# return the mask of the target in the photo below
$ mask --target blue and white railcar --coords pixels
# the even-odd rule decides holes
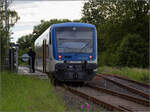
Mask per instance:
[[[96,28],[95,26],[90,24],[80,23],[68,22],[70,23],[66,23],[54,24],[47,29],[35,42],[35,50],[37,55],[36,58],[36,69],[38,69],[44,72],[48,72],[52,74],[55,79],[62,81],[86,81],[90,80],[96,75],[97,63],[97,39]]]

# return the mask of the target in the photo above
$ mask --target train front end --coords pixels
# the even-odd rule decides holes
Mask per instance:
[[[76,23],[66,23],[64,24],[56,25],[56,26],[52,28],[53,47],[53,51],[54,57],[56,61],[55,66],[55,75],[54,73],[55,78],[61,81],[87,81],[92,80],[92,78],[96,75],[97,65],[97,43],[96,28],[95,26],[90,24]]]

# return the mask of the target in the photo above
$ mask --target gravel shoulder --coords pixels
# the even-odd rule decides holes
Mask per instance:
[[[58,87],[55,87],[54,91],[60,96],[61,96],[64,101],[65,104],[67,108],[66,112],[83,112],[83,109],[81,109],[81,105],[84,105],[84,111],[86,111],[86,104],[89,104],[90,106],[90,112],[109,112],[107,111],[101,107],[100,106],[88,101],[89,100],[83,99],[83,98],[73,94],[70,92],[61,87],[57,86]]]

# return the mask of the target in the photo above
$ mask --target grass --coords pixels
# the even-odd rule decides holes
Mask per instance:
[[[41,80],[36,78],[32,78],[28,76],[18,75],[17,75],[14,73],[3,72],[1,75],[1,110],[2,112],[5,111],[10,112],[14,111],[17,112],[39,112],[64,112],[66,108],[63,102],[60,97],[55,94],[53,87],[48,80]]]
[[[121,68],[110,67],[106,66],[103,66],[98,68],[98,73],[104,73],[115,74],[119,74],[125,76],[126,76],[131,79],[141,82],[146,83],[150,83],[150,79],[149,81],[150,77],[150,73],[148,69],[134,68],[125,67]]]
[[[19,63],[19,66],[28,66],[28,61],[26,62],[24,62],[20,59],[18,63]]]

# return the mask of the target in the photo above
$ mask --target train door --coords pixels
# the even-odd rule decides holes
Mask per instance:
[[[43,40],[43,71],[45,74],[46,70],[46,40]]]
[[[50,65],[49,70],[51,73],[53,71],[53,67],[54,63],[51,61],[53,61],[53,57],[52,44],[52,39],[51,32],[50,30],[49,37],[49,67]]]

